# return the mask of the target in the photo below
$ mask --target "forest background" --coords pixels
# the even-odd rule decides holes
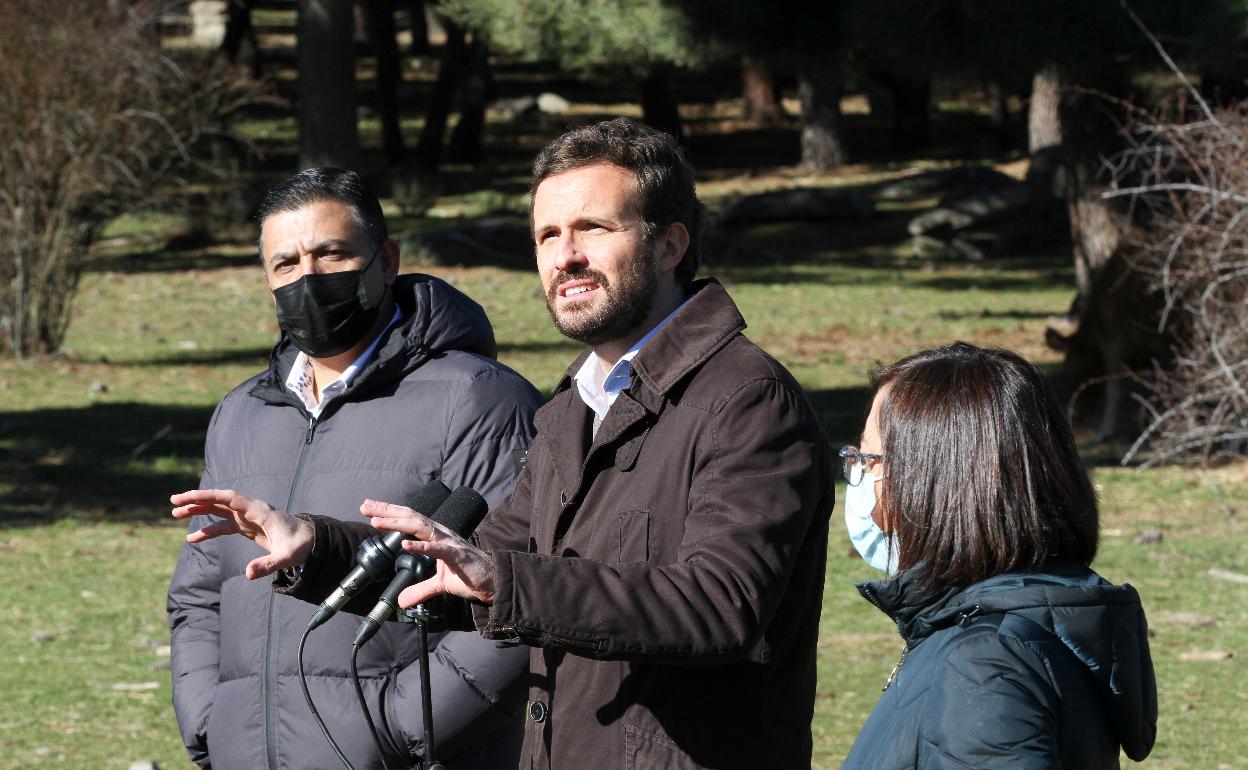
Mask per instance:
[[[527,229],[527,172],[536,150],[569,126],[630,114],[681,137],[710,213],[704,273],[721,278],[741,307],[752,337],[788,366],[808,390],[835,445],[852,442],[862,426],[870,366],[955,339],[1015,349],[1047,372],[1067,402],[1104,508],[1098,572],[1139,588],[1149,614],[1161,709],[1157,746],[1145,767],[1248,768],[1248,683],[1241,657],[1248,654],[1248,241],[1248,125],[1238,101],[1248,95],[1248,4],[1235,0],[1035,0],[1026,4],[973,0],[636,0],[193,0],[8,0],[0,5],[0,586],[0,768],[128,767],[138,759],[187,768],[171,710],[164,595],[184,530],[168,517],[168,493],[196,486],[207,419],[222,394],[264,366],[277,329],[255,254],[254,206],[267,186],[307,165],[357,167],[379,191],[406,270],[443,276],[481,302],[496,327],[501,359],[548,393],[578,348],[552,330],[543,305]],[[820,641],[815,766],[838,767],[902,648],[892,626],[851,587],[872,574],[843,539],[832,538]]]

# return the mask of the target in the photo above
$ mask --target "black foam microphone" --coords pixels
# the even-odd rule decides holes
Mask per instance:
[[[396,612],[398,607],[397,598],[404,589],[433,575],[436,569],[435,560],[428,556],[403,552],[395,562],[396,574],[382,594],[374,608],[361,623],[354,641],[354,645],[361,646],[374,636],[384,623]],[[488,504],[478,493],[467,487],[458,487],[429,518],[465,538],[477,527],[488,511]]]
[[[391,574],[396,557],[402,552],[401,543],[406,536],[399,532],[390,532],[368,538],[358,547],[356,560],[357,566],[341,581],[339,586],[320,606],[309,622],[307,629],[311,630],[324,623],[369,583],[384,579]],[[408,506],[420,512],[439,510],[452,494],[448,487],[440,481],[435,480],[424,486],[414,494]]]

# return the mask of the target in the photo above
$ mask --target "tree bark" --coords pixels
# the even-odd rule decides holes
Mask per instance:
[[[670,134],[679,142],[683,142],[683,128],[676,98],[670,86],[670,80],[667,68],[661,65],[655,65],[641,81],[641,104],[643,112],[643,121],[651,127]]]
[[[1050,345],[1065,353],[1063,367],[1073,387],[1104,377],[1110,377],[1092,391],[1101,395],[1093,413],[1098,415],[1093,444],[1112,436],[1124,388],[1118,375],[1147,362],[1156,343],[1145,330],[1154,324],[1151,301],[1126,260],[1126,250],[1133,237],[1134,223],[1124,202],[1102,197],[1107,182],[1099,177],[1101,158],[1111,153],[1118,142],[1117,129],[1096,97],[1062,92],[1060,72],[1047,67],[1033,85],[1029,139],[1034,148],[1029,179],[1041,175],[1033,170],[1038,164],[1055,169],[1057,182],[1052,188],[1064,198],[1070,231],[1077,289],[1066,318],[1045,330]],[[1103,93],[1122,93],[1112,84],[1101,84]],[[1079,411],[1087,417],[1093,399],[1087,398]],[[1051,144],[1054,133],[1060,141]]]
[[[227,18],[225,34],[222,41],[221,50],[232,64],[238,64],[246,67],[253,80],[258,80],[262,74],[262,59],[255,30],[251,18],[251,6],[255,0],[229,0],[227,8]]]
[[[929,145],[931,136],[930,108],[931,96],[931,78],[917,79],[898,78],[894,79],[890,87],[893,97],[894,108],[893,117],[893,138],[895,147],[902,151],[913,151]]]
[[[438,73],[426,111],[425,122],[416,152],[418,167],[423,172],[434,172],[442,161],[444,136],[455,93],[464,70],[466,49],[466,33],[463,28],[448,18],[442,17],[441,22],[446,32],[446,40],[443,49]]]
[[[1009,95],[1003,85],[998,82],[990,82],[987,87],[991,104],[991,123],[997,149],[1003,152],[1011,151],[1013,143],[1011,127],[1012,123],[1009,105]]]
[[[741,58],[743,109],[743,119],[752,126],[761,128],[778,126],[783,123],[786,116],[777,91],[773,72],[762,60],[747,55]]]
[[[423,0],[407,0],[408,15],[411,40],[409,51],[410,55],[416,57],[428,56],[431,52],[428,25],[425,13],[425,4]]]
[[[377,108],[381,125],[384,153],[388,164],[394,165],[402,162],[406,152],[402,136],[398,98],[398,88],[402,81],[394,20],[395,0],[366,0],[364,5],[370,43],[376,58]]]
[[[472,41],[466,52],[466,68],[460,86],[460,118],[452,132],[448,147],[448,157],[452,162],[476,164],[482,159],[486,108],[492,92],[492,81],[488,59],[488,47],[483,37],[474,31]]]
[[[842,88],[840,78],[835,63],[823,61],[812,61],[804,64],[799,70],[799,90],[802,106],[802,129],[801,134],[802,168],[811,171],[832,171],[848,162],[841,132],[840,100]]]
[[[1056,66],[1051,64],[1037,71],[1033,77],[1032,91],[1028,109],[1028,151],[1033,155],[1044,148],[1062,144],[1062,127],[1059,114],[1061,101],[1060,86],[1060,76]]]
[[[356,107],[355,67],[352,4],[336,0],[298,0],[296,59],[298,72],[299,168],[333,166],[350,169],[358,166],[359,146]]]

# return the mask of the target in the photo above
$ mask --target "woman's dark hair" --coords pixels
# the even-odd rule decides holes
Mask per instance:
[[[687,229],[690,239],[685,255],[675,271],[676,278],[687,285],[696,275],[700,259],[700,239],[702,227],[702,206],[697,199],[693,171],[673,137],[629,118],[617,118],[568,131],[547,145],[535,159],[530,188],[530,218],[536,188],[548,177],[599,163],[610,163],[632,172],[635,178],[633,201],[643,221],[643,235],[648,241],[673,223],[680,222]]]
[[[1071,429],[1048,382],[1033,366],[1015,353],[960,343],[920,352],[871,373],[873,389],[885,389],[878,416],[886,470],[880,502],[887,526],[899,540],[899,570],[923,563],[927,585],[968,585],[1009,570],[1035,568],[1049,561],[1092,562],[1098,543],[1098,507],[1091,481],[1078,455]]]
[[[349,207],[357,224],[365,230],[374,250],[378,249],[388,238],[388,231],[379,201],[371,189],[356,172],[332,167],[321,167],[302,170],[278,183],[267,192],[257,209],[256,218],[261,228],[269,217],[277,213],[297,210],[318,202],[335,201]]]

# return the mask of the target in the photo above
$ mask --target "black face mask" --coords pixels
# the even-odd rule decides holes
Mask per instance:
[[[338,355],[358,344],[375,324],[385,293],[385,285],[380,275],[370,276],[369,269],[376,257],[377,252],[360,270],[308,275],[273,291],[279,326],[290,336],[296,347],[311,357],[322,358]]]

